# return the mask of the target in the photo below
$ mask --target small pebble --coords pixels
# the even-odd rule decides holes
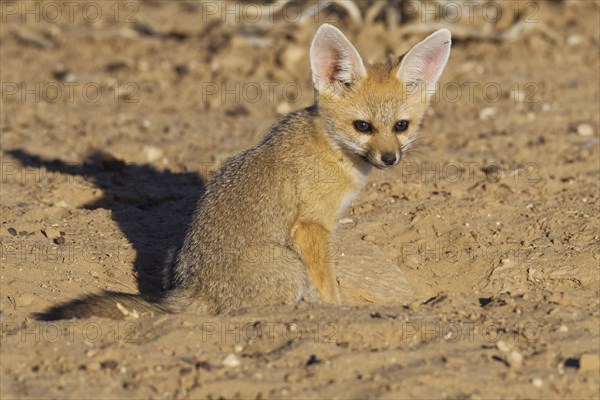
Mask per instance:
[[[58,245],[64,245],[65,243],[66,242],[64,237],[63,236],[59,236],[59,237],[53,239],[53,242]]]
[[[542,387],[543,383],[543,380],[540,378],[533,378],[532,381],[531,381],[534,386],[538,388]]]
[[[289,102],[283,101],[278,104],[276,108],[276,112],[281,115],[285,115],[292,111],[292,108]]]
[[[227,367],[233,368],[238,367],[242,364],[240,360],[235,354],[231,353],[223,359],[223,365]]]
[[[154,146],[152,146],[146,145],[148,146],[144,146],[143,150],[146,155],[146,158],[148,162],[153,162],[158,160],[162,157],[164,153],[161,149]]]
[[[103,370],[104,369],[114,370],[117,368],[118,364],[119,363],[115,360],[106,360],[100,364]]]
[[[511,368],[517,368],[521,367],[523,362],[523,358],[522,354],[515,350],[511,351],[508,357],[508,361],[510,365]]]
[[[312,354],[306,363],[307,367],[308,366],[316,364],[321,363],[321,360],[317,358],[317,356],[313,354]]]
[[[592,125],[587,123],[582,123],[577,126],[577,132],[580,136],[589,137],[594,135],[594,129]]]
[[[483,120],[485,120],[489,119],[495,115],[496,114],[496,110],[494,108],[490,107],[486,107],[482,109],[481,109],[479,113],[479,118]]]
[[[501,351],[502,352],[507,353],[511,350],[511,346],[508,345],[505,341],[501,340],[499,340],[496,344],[497,349]]]
[[[186,74],[189,72],[189,68],[186,65],[180,64],[174,66],[174,70],[176,73],[176,74],[181,76]]]
[[[575,35],[569,35],[567,39],[567,44],[571,46],[576,46],[584,42],[584,38],[583,36],[574,34]]]
[[[353,219],[349,218],[343,218],[338,221],[341,224],[349,224],[354,222]]]
[[[147,129],[151,127],[152,126],[152,122],[149,119],[145,118],[143,120],[142,118],[141,124],[140,124],[142,128]]]
[[[17,234],[17,232],[15,228],[11,227],[9,228],[8,229],[8,233],[12,236],[16,236]]]

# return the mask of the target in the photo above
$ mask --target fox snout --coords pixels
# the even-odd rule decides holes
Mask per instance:
[[[391,153],[384,153],[381,157],[381,159],[385,165],[389,165],[390,166],[395,164],[397,159],[396,155]]]
[[[400,157],[396,156],[396,154],[390,153],[385,153],[381,155],[376,155],[371,157],[369,154],[367,157],[367,161],[374,166],[379,169],[387,169],[392,167],[400,161]]]
[[[402,157],[402,153],[400,149],[397,150],[381,151],[370,150],[366,152],[366,159],[370,164],[379,169],[387,169],[392,167],[399,163]]]

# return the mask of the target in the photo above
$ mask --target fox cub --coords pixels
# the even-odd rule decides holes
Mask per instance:
[[[451,42],[450,32],[444,29],[437,31],[415,46],[405,55],[384,63],[364,64],[358,52],[340,30],[325,23],[317,30],[310,48],[312,78],[318,97],[314,105],[287,115],[274,125],[260,143],[227,161],[209,183],[199,202],[183,244],[175,261],[170,289],[153,297],[111,292],[87,297],[54,307],[39,316],[46,319],[58,319],[96,315],[118,318],[130,313],[153,312],[197,312],[214,314],[249,306],[303,301],[339,304],[340,298],[335,273],[327,257],[327,246],[331,241],[337,220],[365,183],[372,168],[387,169],[397,164],[414,140],[431,97],[449,57]],[[329,171],[324,178],[318,171]]]

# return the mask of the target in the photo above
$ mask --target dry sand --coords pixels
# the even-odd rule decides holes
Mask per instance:
[[[375,171],[363,193],[355,200],[345,216],[332,249],[343,300],[343,307],[301,304],[240,310],[233,314],[213,317],[201,315],[150,316],[122,321],[95,318],[77,321],[37,322],[31,315],[51,305],[104,289],[144,293],[159,287],[165,258],[178,246],[203,185],[222,160],[256,143],[281,114],[312,103],[307,48],[318,23],[275,23],[264,27],[247,21],[222,23],[191,2],[181,5],[151,1],[122,3],[116,16],[113,2],[102,2],[104,16],[94,21],[64,16],[55,22],[30,17],[25,24],[5,9],[0,26],[2,87],[2,225],[0,378],[1,398],[598,398],[600,389],[599,264],[599,10],[597,1],[547,2],[537,9],[534,23],[547,28],[506,42],[457,40],[442,80],[442,89],[423,126],[418,150],[393,171]],[[368,61],[382,59],[389,51],[400,55],[425,35],[394,36],[380,24],[350,29],[346,20],[337,21]],[[126,19],[133,9],[138,25]]]

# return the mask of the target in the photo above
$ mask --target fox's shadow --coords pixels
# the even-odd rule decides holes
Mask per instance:
[[[47,160],[19,149],[6,151],[25,167],[43,168],[50,173],[57,173],[60,177],[81,176],[102,190],[103,196],[96,200],[81,207],[88,209],[96,209],[101,208],[111,210],[112,217],[133,247],[135,254],[134,268],[138,278],[138,289],[142,295],[150,295],[168,288],[174,255],[181,245],[197,202],[204,190],[205,178],[199,174],[194,172],[174,173],[168,170],[160,171],[149,165],[128,164],[102,152],[94,152],[82,163],[77,165],[65,163],[59,160]]]

